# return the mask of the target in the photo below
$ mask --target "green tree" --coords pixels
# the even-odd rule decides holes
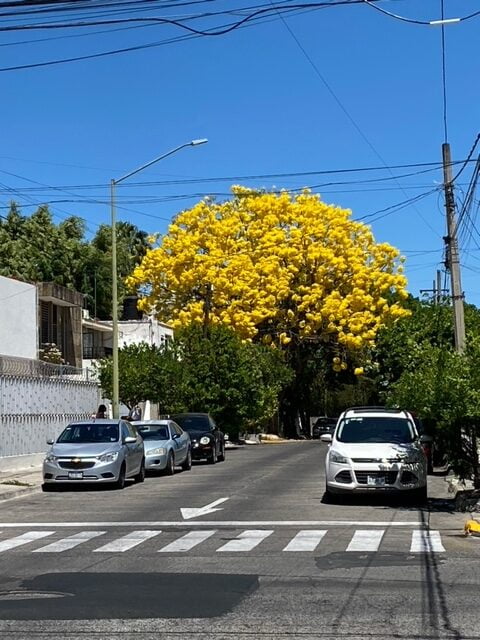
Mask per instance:
[[[231,329],[219,326],[210,328],[209,336],[204,335],[200,326],[196,325],[180,330],[174,343],[161,348],[153,347],[145,344],[128,346],[119,350],[119,399],[129,407],[140,401],[149,400],[158,403],[160,412],[167,414],[185,411],[210,412],[227,432],[234,436],[242,429],[264,426],[277,411],[280,391],[290,381],[292,373],[285,364],[281,352],[262,345],[244,343]],[[99,362],[100,383],[107,396],[111,396],[112,386],[112,366],[110,358]]]
[[[129,345],[119,349],[119,393],[120,401],[130,409],[139,403],[148,400],[156,399],[158,393],[155,376],[159,374],[159,363],[161,363],[163,352],[156,346],[145,343]],[[103,390],[107,397],[112,397],[112,358],[101,359],[97,365],[100,383]],[[158,379],[162,380],[161,375]]]
[[[86,304],[92,314],[102,319],[111,318],[111,290],[112,286],[111,263],[111,226],[101,225],[91,241],[85,240],[86,224],[80,217],[72,216],[55,225],[49,207],[43,204],[29,216],[22,215],[17,205],[12,201],[8,215],[0,219],[0,275],[21,279],[31,282],[50,281],[81,292],[86,296]],[[140,261],[149,246],[147,234],[130,223],[117,222],[117,250],[119,302],[121,303],[126,291],[124,280]]]

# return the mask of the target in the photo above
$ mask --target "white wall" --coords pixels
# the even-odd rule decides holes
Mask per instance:
[[[33,359],[37,358],[38,323],[37,308],[37,291],[35,285],[0,276],[0,355],[12,356]]]
[[[152,319],[124,321],[119,321],[118,325],[119,335],[119,347],[145,342],[151,345],[161,346],[165,341],[165,339],[173,339],[173,329],[159,322],[152,318]],[[105,336],[105,346],[111,347],[112,344],[111,335]]]

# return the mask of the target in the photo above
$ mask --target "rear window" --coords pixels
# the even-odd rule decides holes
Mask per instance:
[[[182,414],[178,415],[172,416],[172,418],[183,430],[188,431],[193,431],[210,430],[210,424],[208,416]]]
[[[169,440],[170,436],[168,426],[164,425],[157,425],[153,424],[149,425],[137,425],[136,426],[141,436],[145,440]]]
[[[380,417],[354,417],[344,419],[340,424],[336,436],[338,441],[348,443],[412,443],[415,439],[415,434],[411,423],[406,418]]]

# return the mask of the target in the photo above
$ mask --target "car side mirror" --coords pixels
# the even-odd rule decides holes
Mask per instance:
[[[128,436],[124,438],[123,441],[124,444],[131,444],[136,443],[137,439],[134,437],[132,436]]]
[[[333,442],[332,441],[332,435],[330,434],[322,434],[320,437],[321,441],[329,443]]]
[[[224,439],[225,441],[229,441],[229,436],[228,434],[224,434]]]
[[[172,439],[175,440],[179,438],[180,437],[179,434],[175,433],[172,434]]]
[[[420,442],[423,444],[431,443],[433,440],[432,436],[426,435],[421,435],[420,438]]]
[[[53,445],[55,442],[55,440],[50,438],[46,440],[47,445]]]

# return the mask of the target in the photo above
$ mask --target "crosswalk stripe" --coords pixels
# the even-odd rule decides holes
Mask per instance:
[[[245,530],[235,539],[228,542],[224,545],[217,549],[217,552],[234,552],[249,551],[255,547],[274,532],[272,530]]]
[[[55,531],[32,531],[17,536],[0,542],[0,552],[12,549],[29,543],[48,536],[53,534]]]
[[[207,539],[216,533],[216,530],[204,530],[202,531],[192,531],[162,548],[158,551],[163,553],[170,552],[183,552],[188,551]]]
[[[425,531],[413,531],[410,552],[415,553],[445,552],[439,531],[433,530],[427,530]]]
[[[374,552],[378,550],[385,531],[383,530],[356,530],[346,550],[348,552]]]
[[[291,551],[295,552],[300,551],[314,551],[323,538],[326,534],[328,530],[302,530],[284,547],[283,551]]]
[[[94,552],[125,552],[147,540],[152,538],[160,534],[161,530],[139,530],[130,533],[118,539],[104,545],[94,550]]]
[[[33,550],[33,553],[44,553],[42,552],[51,553],[62,552],[73,548],[82,543],[106,533],[103,531],[84,531],[62,539],[41,548]]]

